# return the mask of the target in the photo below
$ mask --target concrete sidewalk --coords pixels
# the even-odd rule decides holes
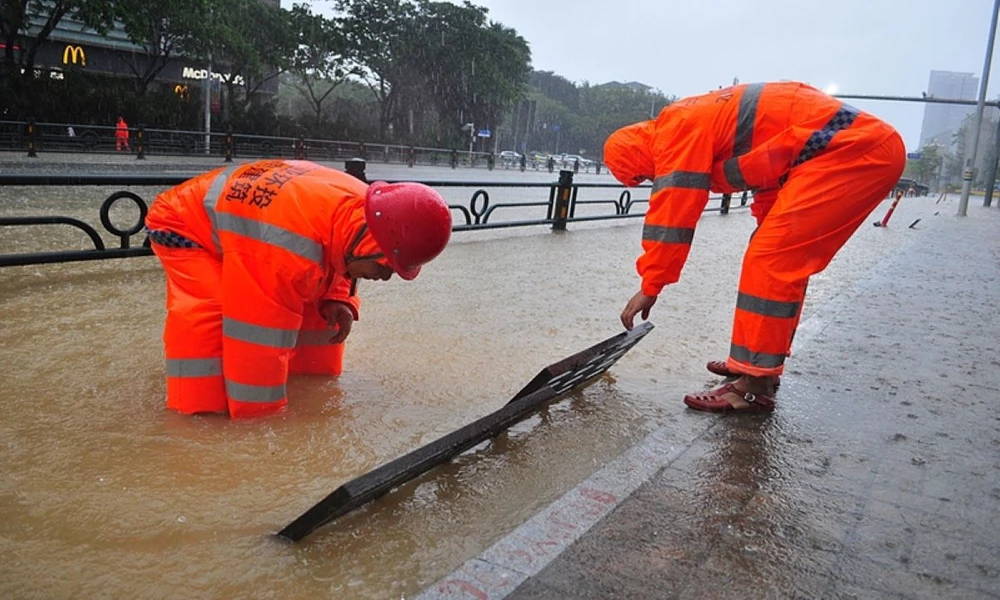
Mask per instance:
[[[851,289],[817,310],[800,328],[773,415],[704,415],[700,430],[667,424],[510,534],[420,594],[420,599],[799,598],[1000,598],[1000,315],[1000,210],[970,207],[968,218],[941,215],[922,222],[920,236],[906,250],[884,260]]]

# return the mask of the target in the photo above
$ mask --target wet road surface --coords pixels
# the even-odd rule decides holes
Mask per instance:
[[[702,364],[726,352],[741,251],[754,225],[748,213],[704,216],[681,283],[668,289],[652,313],[658,328],[594,384],[555,403],[502,436],[296,544],[278,543],[270,536],[343,482],[497,409],[543,367],[621,331],[617,313],[639,285],[632,265],[639,250],[640,221],[570,225],[568,233],[553,233],[546,227],[456,233],[449,248],[413,282],[362,283],[363,313],[348,343],[344,375],[338,379],[299,377],[291,381],[289,411],[274,418],[246,423],[165,412],[162,355],[163,277],[155,257],[0,269],[0,314],[3,318],[0,441],[7,473],[0,487],[0,595],[11,597],[286,597],[397,598],[418,593],[504,537],[651,434],[669,425],[692,444],[717,422],[689,413],[679,401],[684,393],[713,384]],[[811,287],[803,319],[840,297],[887,257],[896,256],[925,233],[902,226],[918,216],[928,220],[942,208],[926,197],[900,206],[889,229],[863,228]],[[77,213],[94,222],[104,189],[2,188],[0,214]],[[371,166],[369,177],[553,181],[552,174]],[[3,252],[37,250],[31,235],[3,231]],[[46,239],[80,248],[77,234],[54,232]],[[450,202],[467,203],[470,189],[448,191]],[[703,496],[729,502],[726,495],[706,488]],[[795,422],[787,435],[811,437]],[[164,161],[163,169],[187,169]]]
[[[1000,284],[1000,210],[971,207],[968,218],[955,218],[952,203],[944,215],[933,216],[906,250],[888,257],[850,288],[803,321],[773,415],[688,415],[665,425],[483,553],[442,579],[417,598],[601,599],[608,598],[921,598],[1000,599],[1000,417],[995,413],[1000,392],[1000,320],[995,316]]]

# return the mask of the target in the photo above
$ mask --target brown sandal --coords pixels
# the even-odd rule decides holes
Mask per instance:
[[[775,397],[766,395],[743,392],[730,383],[726,383],[712,391],[686,395],[683,402],[692,409],[709,412],[772,412],[775,407]],[[749,405],[745,407],[735,408],[723,396],[728,393],[734,393],[742,397]]]
[[[714,360],[708,362],[706,365],[707,370],[712,373],[720,376],[730,378],[736,378],[740,377],[744,374],[733,371],[729,369],[725,360]],[[776,391],[780,386],[780,376],[773,376],[771,380]]]
[[[706,365],[707,370],[712,373],[724,377],[738,377],[742,374],[729,370],[726,360],[714,360],[708,362]]]

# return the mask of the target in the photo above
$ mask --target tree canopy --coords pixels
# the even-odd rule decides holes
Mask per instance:
[[[427,0],[334,0],[332,14],[316,14],[304,3],[286,9],[255,0],[0,0],[0,38],[4,43],[2,92],[12,90],[21,103],[7,117],[79,114],[94,109],[108,113],[129,111],[133,122],[197,129],[205,86],[161,85],[163,71],[173,59],[212,68],[221,86],[207,86],[222,98],[211,106],[224,114],[212,124],[250,133],[344,135],[391,143],[461,147],[470,139],[467,123],[496,133],[480,145],[483,150],[519,149],[599,155],[604,138],[617,127],[645,118],[671,100],[661,94],[622,86],[577,84],[549,71],[532,71],[530,44],[515,30],[490,19],[488,10],[467,0],[461,3]],[[65,18],[73,18],[94,33],[129,40],[134,50],[118,54],[130,78],[122,81],[77,70],[58,83],[36,76],[35,57],[38,49]],[[259,91],[278,78],[297,98],[281,93],[282,102]],[[103,122],[105,114],[90,117]]]

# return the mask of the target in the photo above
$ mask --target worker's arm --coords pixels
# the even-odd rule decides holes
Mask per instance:
[[[327,301],[334,301],[345,304],[350,310],[354,320],[359,320],[360,299],[356,294],[354,280],[335,273],[327,290],[322,296],[320,300],[321,304]]]
[[[331,343],[340,343],[345,341],[351,330],[354,321],[359,319],[360,300],[356,293],[356,282],[352,279],[341,276],[335,273],[326,293],[322,295],[319,301],[319,312],[331,327],[337,330],[331,339]]]
[[[689,253],[696,225],[708,202],[712,165],[712,148],[710,131],[702,124],[680,115],[675,115],[657,122],[653,137],[654,143],[655,176],[648,210],[645,217],[642,238],[643,253],[637,260],[637,270],[642,280],[641,294],[652,297],[658,296],[663,287],[678,280]]]

